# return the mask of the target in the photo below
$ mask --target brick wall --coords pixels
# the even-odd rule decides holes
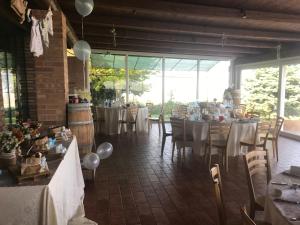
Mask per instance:
[[[83,66],[83,62],[79,60],[75,57],[68,57],[68,63],[69,81],[69,91],[72,95],[74,93],[74,89],[84,89],[84,85]]]
[[[39,57],[34,57],[29,51],[29,37],[27,38],[25,51],[26,59],[26,67],[27,81],[28,95],[29,115],[31,119],[40,121],[45,125],[61,125],[66,123],[66,104],[68,101],[69,86],[68,85],[68,74],[67,51],[66,22],[65,16],[59,12],[53,12],[53,21],[54,35],[53,37],[49,35],[50,48],[44,48],[44,54]],[[38,18],[42,18],[46,13],[48,11],[38,10],[33,10],[32,14]]]

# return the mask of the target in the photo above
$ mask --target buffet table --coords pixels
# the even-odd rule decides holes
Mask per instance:
[[[79,216],[84,216],[83,197],[84,199],[84,183],[79,156],[76,137],[74,136],[72,142],[66,143],[67,151],[62,159],[47,161],[51,176],[45,178],[41,178],[36,181],[26,181],[21,184],[16,184],[14,180],[3,170],[0,176],[0,200],[1,198],[0,210],[1,214],[0,219],[0,224],[11,225],[19,224],[26,225],[67,225],[70,219]]]
[[[120,134],[120,127],[119,120],[121,119],[122,111],[124,109],[127,113],[126,109],[118,107],[101,107],[97,106],[96,109],[97,116],[97,120],[95,126],[99,127],[100,132],[107,135],[111,135]],[[144,107],[143,108],[139,108],[137,119],[137,124],[136,128],[139,133],[148,131],[148,120],[147,122],[148,114],[148,108]],[[125,131],[127,131],[126,127],[125,126]]]

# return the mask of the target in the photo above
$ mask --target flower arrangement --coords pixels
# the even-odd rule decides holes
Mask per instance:
[[[18,147],[20,142],[16,136],[14,135],[12,131],[9,131],[7,130],[0,133],[0,153],[10,153]]]

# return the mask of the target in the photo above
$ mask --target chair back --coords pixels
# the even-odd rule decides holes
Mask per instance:
[[[273,131],[273,135],[272,133],[273,137],[275,137],[277,140],[279,135],[284,122],[284,118],[282,117],[277,117],[275,126]]]
[[[127,115],[128,121],[132,122],[136,122],[138,114],[139,108],[136,106],[132,106],[128,108],[127,111]]]
[[[179,104],[181,105],[176,105],[174,109],[172,111],[172,115],[180,118],[186,118],[187,114],[187,105]]]
[[[266,145],[268,136],[270,131],[271,126],[270,122],[258,122],[256,126],[256,129],[254,138],[253,142],[254,144],[254,148],[259,144],[261,139],[265,140],[264,141],[263,146],[264,149],[266,149]]]
[[[174,141],[178,140],[183,141],[185,141],[186,137],[186,121],[185,119],[172,117],[170,119],[172,130],[172,136]]]
[[[246,206],[242,206],[240,209],[242,221],[242,225],[256,225],[256,224],[250,217],[247,212]]]
[[[210,170],[212,180],[216,197],[216,201],[218,213],[218,217],[219,225],[226,225],[227,221],[225,208],[223,196],[223,189],[222,184],[220,171],[219,166],[218,164],[215,164]]]
[[[245,155],[243,156],[244,160],[245,167],[247,180],[250,199],[250,204],[251,204],[253,208],[256,201],[256,198],[254,186],[253,177],[256,175],[266,175],[267,179],[267,183],[269,182],[271,178],[270,169],[267,151],[261,150],[255,150],[249,152]]]
[[[227,143],[231,127],[231,124],[229,123],[211,122],[210,121],[209,128],[209,133],[208,137],[209,143],[210,144],[215,140],[226,140],[226,145]]]

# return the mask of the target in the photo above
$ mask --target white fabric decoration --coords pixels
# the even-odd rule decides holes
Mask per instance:
[[[52,16],[53,14],[50,8],[49,9],[45,17],[40,23],[40,27],[42,35],[43,41],[46,47],[49,47],[49,34],[53,36],[53,25]]]
[[[38,56],[43,55],[43,47],[41,35],[40,31],[39,22],[36,18],[32,16],[32,20],[31,37],[30,46],[30,50],[33,54],[36,57],[40,57]]]

